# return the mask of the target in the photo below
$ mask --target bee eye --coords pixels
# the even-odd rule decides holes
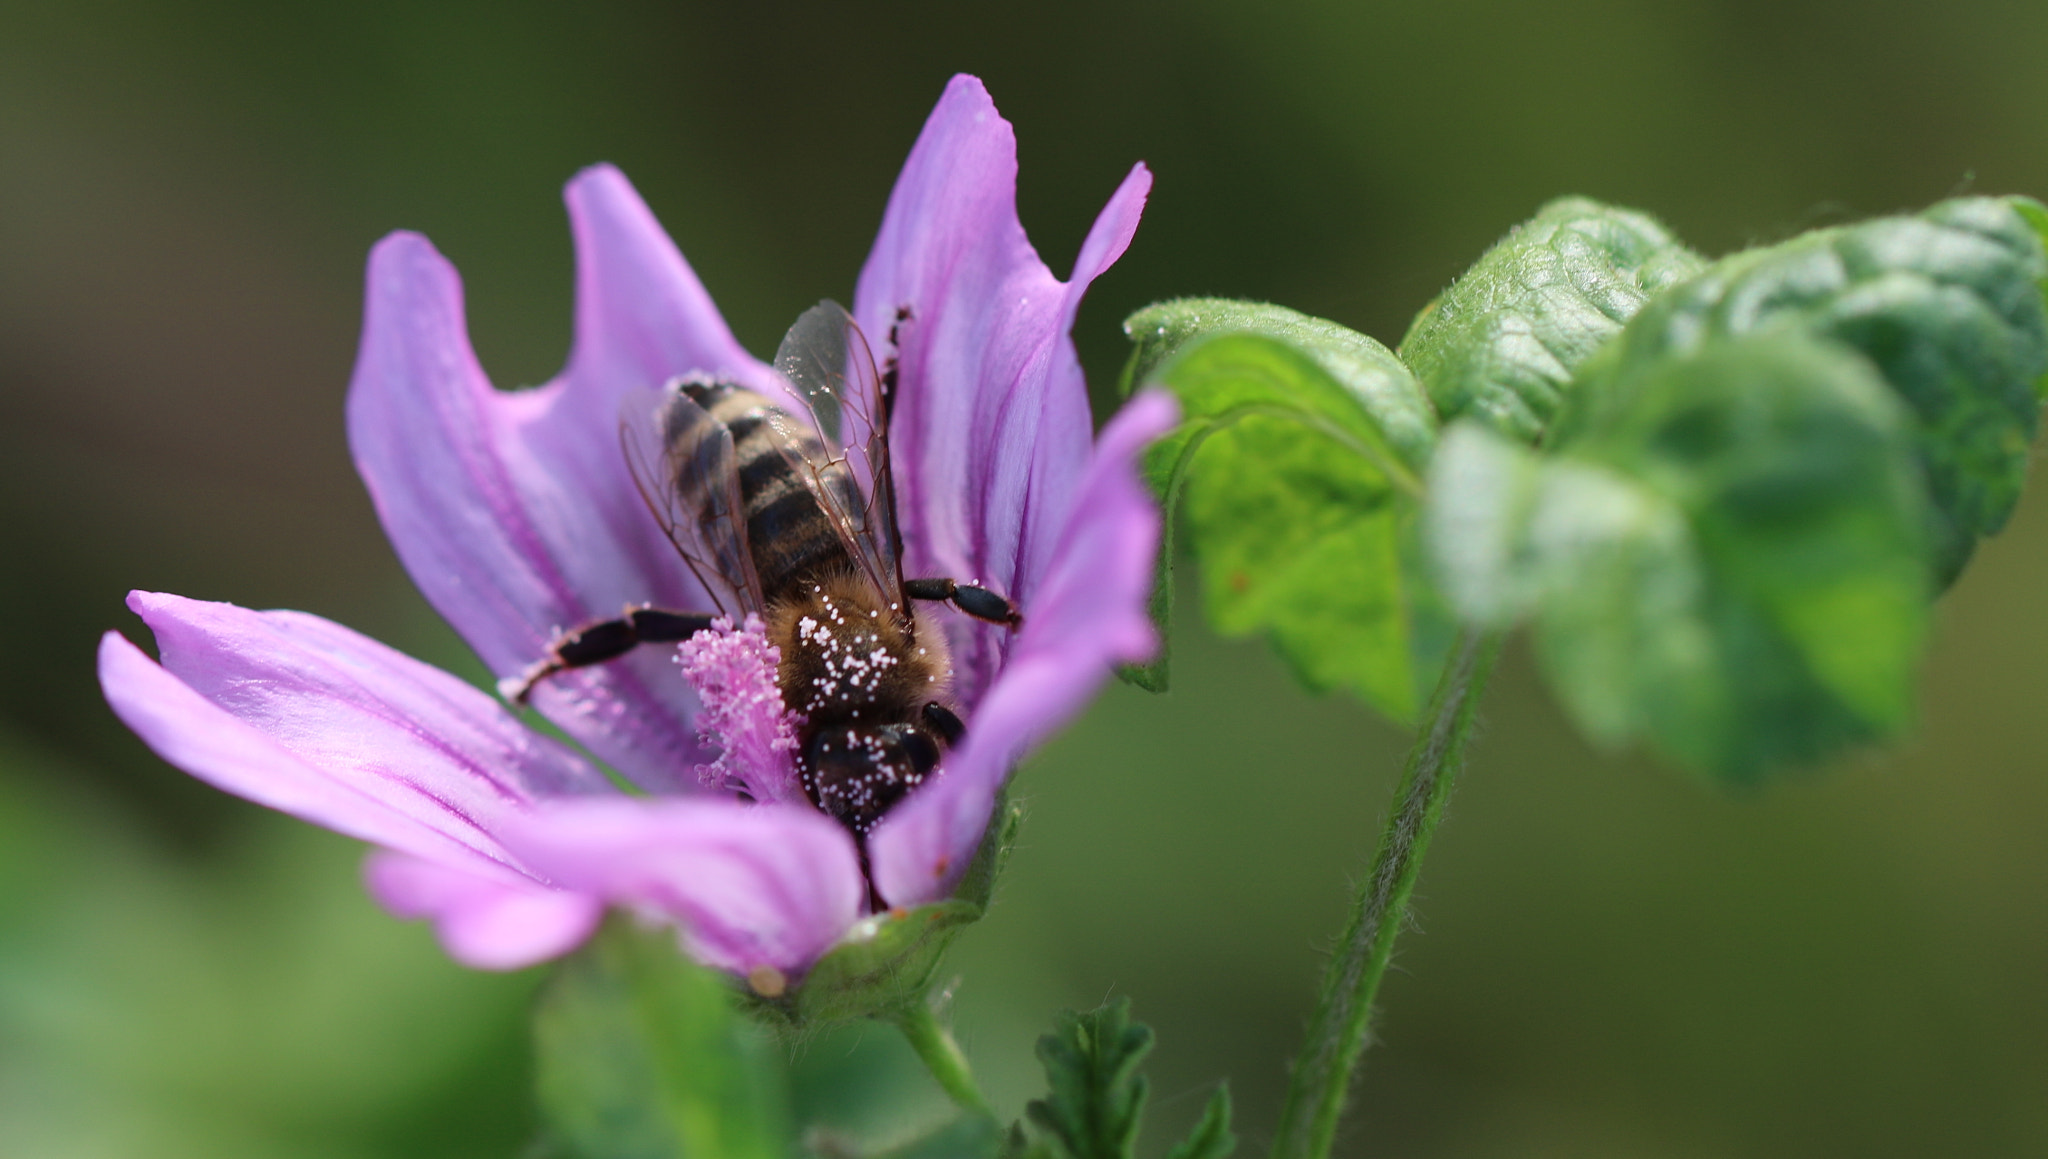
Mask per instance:
[[[939,749],[930,736],[922,730],[906,728],[901,738],[901,745],[915,772],[921,775],[930,772],[938,763],[940,756]]]

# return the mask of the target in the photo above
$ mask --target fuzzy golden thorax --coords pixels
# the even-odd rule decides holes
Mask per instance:
[[[878,594],[862,575],[847,573],[822,577],[793,598],[777,602],[768,609],[767,636],[780,650],[778,682],[787,709],[803,715],[811,725],[858,720],[874,722],[915,721],[926,703],[947,701],[952,669],[942,630],[927,617]]]

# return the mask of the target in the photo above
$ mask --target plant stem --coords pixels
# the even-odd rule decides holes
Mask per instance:
[[[1500,636],[1468,630],[1460,633],[1434,695],[1425,727],[1410,755],[1367,880],[1362,883],[1336,954],[1328,967],[1308,1038],[1294,1066],[1272,1153],[1273,1159],[1324,1159],[1329,1154],[1358,1061],[1368,1045],[1373,1001],[1406,915],[1421,863],[1462,762],[1479,695],[1499,648]]]
[[[900,1012],[895,1020],[914,1050],[941,1087],[957,1105],[968,1111],[993,1116],[993,1111],[972,1076],[966,1057],[927,1001],[914,1001]]]

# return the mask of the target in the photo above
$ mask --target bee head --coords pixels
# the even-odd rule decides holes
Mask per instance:
[[[804,751],[802,782],[807,795],[821,810],[861,836],[930,773],[940,759],[939,743],[924,724],[907,722],[878,723],[854,722],[823,727],[812,734]]]

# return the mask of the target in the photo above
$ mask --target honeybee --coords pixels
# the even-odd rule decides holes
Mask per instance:
[[[950,662],[943,632],[914,603],[942,601],[979,620],[1016,627],[1022,618],[1010,600],[984,587],[947,578],[903,578],[886,435],[896,376],[894,355],[880,374],[859,325],[837,304],[824,301],[801,316],[779,349],[775,365],[810,412],[801,418],[736,382],[700,376],[675,380],[665,389],[649,432],[627,422],[621,441],[637,484],[660,525],[717,606],[716,612],[629,607],[620,618],[589,623],[558,635],[543,657],[503,688],[509,699],[522,704],[537,683],[558,672],[613,660],[643,643],[677,643],[709,627],[715,618],[758,613],[781,656],[776,677],[786,708],[802,716],[796,762],[803,791],[815,806],[844,825],[861,845],[876,822],[926,778],[963,734],[964,724],[948,702]],[[894,348],[909,314],[900,311],[889,341]]]

